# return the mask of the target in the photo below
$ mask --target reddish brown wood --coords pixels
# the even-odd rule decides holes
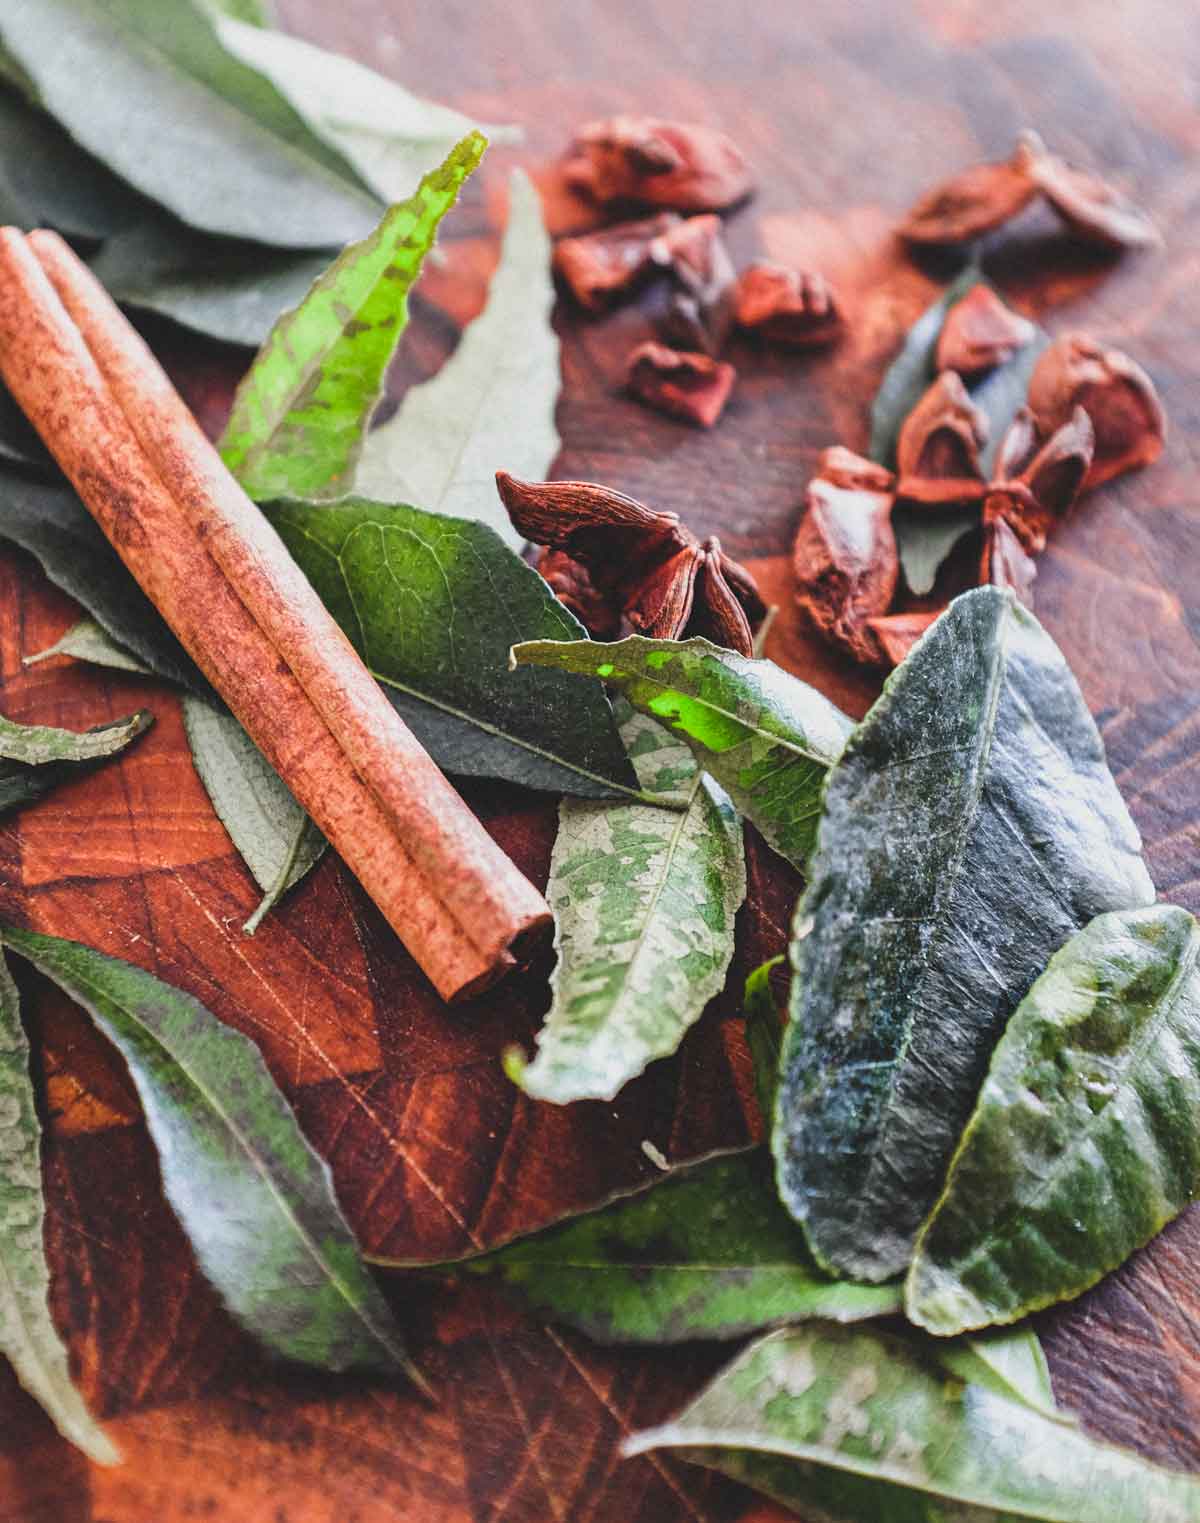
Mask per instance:
[[[929,256],[911,262],[889,230],[922,190],[968,163],[1003,156],[1027,121],[1069,159],[1127,177],[1168,237],[1168,253],[1115,259],[1069,247],[1056,219],[1039,215],[999,236],[987,264],[1008,299],[1058,332],[1083,327],[1132,354],[1155,378],[1174,429],[1163,460],[1090,496],[1052,536],[1035,586],[1038,610],[1081,678],[1163,897],[1200,910],[1200,512],[1193,480],[1196,208],[1192,169],[1200,138],[1189,82],[1200,69],[1200,37],[1188,7],[1154,0],[1134,11],[1071,0],[1056,9],[1025,0],[737,7],[518,1],[494,11],[447,0],[283,0],[290,25],[487,120],[523,123],[525,147],[496,151],[447,232],[448,259],[420,287],[395,385],[432,374],[483,299],[503,214],[505,168],[518,160],[534,169],[557,231],[596,225],[548,166],[580,121],[625,111],[708,120],[732,134],[760,176],[760,194],[726,223],[732,255],[821,270],[838,288],[848,332],[831,350],[796,356],[735,339],[739,387],[719,427],[705,434],[653,415],[620,394],[624,355],[651,332],[655,293],[596,321],[564,307],[563,477],[601,480],[720,538],[782,608],[770,652],[861,714],[875,679],[833,656],[793,614],[788,552],[804,487],[826,445],[864,446],[868,401],[900,334],[952,270]],[[69,1449],[0,1367],[0,1515],[17,1523],[178,1523],[198,1517],[297,1523],[775,1523],[784,1516],[738,1488],[670,1460],[617,1461],[619,1432],[666,1415],[717,1363],[719,1350],[612,1353],[523,1317],[500,1297],[391,1282],[398,1312],[443,1401],[432,1411],[398,1388],[271,1367],[216,1306],[164,1204],[135,1098],[116,1058],[67,1003],[26,981],[45,1109],[55,1310],[85,1387],[130,1457],[123,1469],[101,1474]],[[128,756],[0,824],[0,913],[130,958],[180,984],[257,1041],[333,1170],[348,1213],[371,1248],[433,1257],[500,1240],[652,1172],[642,1140],[677,1158],[750,1135],[757,1123],[733,991],[717,1000],[675,1061],[656,1065],[611,1105],[541,1106],[520,1098],[498,1067],[504,1045],[531,1037],[546,1001],[544,963],[526,979],[452,1012],[443,1007],[355,883],[332,859],[248,942],[238,928],[257,897],[189,766],[175,699],[163,688],[54,661],[23,672],[19,657],[54,640],[75,614],[24,556],[0,554],[0,712],[80,728],[149,703],[159,722]],[[1043,1320],[1058,1392],[1093,1428],[1175,1464],[1200,1469],[1200,1213],[1192,1211],[1097,1291]],[[554,832],[554,804],[498,785],[465,789],[499,843],[541,885]],[[749,967],[782,945],[797,881],[756,843],[731,990]],[[156,327],[152,334],[208,426],[219,427],[232,357]]]

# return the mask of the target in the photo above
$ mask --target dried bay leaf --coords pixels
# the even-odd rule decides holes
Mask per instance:
[[[509,672],[509,647],[518,639],[575,641],[583,629],[551,593],[544,581],[485,526],[406,507],[350,498],[334,504],[287,502],[266,505],[264,511],[324,602],[408,724],[442,767],[457,774],[495,777],[537,788],[598,799],[640,792],[602,686],[565,673]]]
[[[824,774],[837,758],[852,727],[851,721],[816,690],[793,678],[769,661],[745,658],[700,638],[679,642],[632,637],[610,644],[582,640],[563,645],[540,640],[514,646],[512,660],[519,667],[531,664],[602,677],[640,711],[659,720],[690,746],[698,762],[716,779],[777,852],[803,869],[814,841]]]
[[[638,1191],[453,1268],[457,1273],[492,1276],[516,1291],[542,1316],[565,1322],[604,1343],[668,1344],[694,1339],[729,1339],[778,1324],[815,1317],[849,1322],[894,1313],[900,1304],[898,1286],[867,1286],[829,1280],[812,1264],[801,1234],[778,1203],[765,1148],[708,1158],[678,1169]]]
[[[327,846],[323,837],[241,725],[225,708],[190,694],[183,697],[182,708],[186,734],[196,768],[217,814],[265,897],[243,928],[251,935],[266,914],[319,860]]]
[[[0,716],[0,813],[33,801],[87,767],[121,752],[152,724],[154,718],[147,710],[141,710],[125,719],[78,732],[47,726],[21,724]]]
[[[70,1379],[68,1356],[51,1319],[48,1306],[50,1278],[43,1242],[44,1202],[40,1161],[41,1130],[29,1068],[29,1046],[20,1018],[18,990],[0,953],[0,1352],[9,1359],[22,1385],[40,1403],[61,1433],[98,1464],[116,1464],[121,1456],[92,1417]]]
[[[30,667],[58,655],[62,655],[112,669],[150,676],[154,675],[149,667],[111,638],[101,625],[89,618],[83,618],[73,625],[53,644],[34,654],[23,657],[23,664]]]
[[[336,1199],[329,1168],[307,1142],[253,1042],[219,1022],[194,998],[134,966],[72,942],[9,927],[0,930],[2,942],[25,958],[85,1009],[124,1056],[159,1154],[165,1192],[207,1275],[235,1318],[277,1354],[325,1369],[404,1370],[417,1384],[424,1384],[400,1344],[388,1307],[362,1261]]]
[[[829,775],[809,884],[795,915],[793,1020],[785,1036],[773,1139],[782,1197],[804,1227],[817,1261],[833,1272],[882,1280],[906,1268],[918,1229],[930,1210],[1004,1024],[1056,949],[1099,912],[1152,903],[1155,891],[1140,857],[1140,839],[1107,769],[1100,737],[1062,655],[1031,614],[998,588],[980,588],[957,599],[896,671]]]
[[[646,716],[630,714],[620,731],[642,789],[670,801],[674,808],[634,802],[617,804],[564,799],[545,894],[555,915],[557,963],[551,979],[553,997],[531,1062],[515,1047],[505,1055],[506,1072],[531,1097],[560,1104],[586,1098],[611,1099],[652,1061],[670,1055],[722,986],[734,949],[734,921],[747,889],[741,824],[725,793],[695,765],[689,750]]]
[[[549,320],[555,297],[551,271],[551,249],[536,189],[519,169],[510,178],[510,212],[500,257],[483,312],[469,325],[453,355],[431,380],[408,389],[395,416],[367,436],[355,481],[356,492],[383,501],[411,501],[428,510],[486,522],[507,544],[519,550],[523,543],[495,491],[495,473],[500,468],[534,482],[547,476],[561,443],[553,418],[561,384],[559,342]]]
[[[258,500],[289,496],[323,500],[344,495],[353,479],[369,416],[380,398],[386,369],[407,322],[407,295],[435,238],[439,223],[457,199],[460,188],[479,163],[487,143],[481,134],[471,133],[454,148],[441,166],[427,174],[409,200],[391,206],[370,236],[346,249],[296,308],[280,317],[238,388],[220,447],[224,460],[250,496]]]
[[[1018,1318],[1033,1310],[1080,1293],[1148,1241],[1198,1193],[1200,1182],[1200,930],[1191,914],[1174,906],[1158,905],[1097,918],[1056,953],[1016,1010],[996,1049],[974,1112],[956,1151],[943,1192],[921,1234],[907,1284],[908,1307],[912,1319],[939,1335]]]
[[[742,1353],[674,1420],[627,1440],[626,1455],[668,1448],[697,1463],[723,1470],[819,1523],[1178,1523],[1200,1520],[1200,1479],[1158,1467],[979,1383],[948,1380],[928,1341],[861,1327],[816,1323],[767,1334]]]
[[[264,75],[242,63],[221,45],[210,13],[190,0],[22,0],[0,12],[0,41],[33,87],[36,101],[58,120],[74,140],[126,182],[191,226],[215,233],[287,247],[335,247],[364,235],[378,219],[380,204],[345,157],[317,136]]]

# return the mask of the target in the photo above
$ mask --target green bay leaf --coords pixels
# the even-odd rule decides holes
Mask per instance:
[[[537,190],[519,169],[510,178],[510,212],[500,257],[483,311],[466,329],[456,350],[433,379],[408,389],[395,416],[367,436],[355,481],[356,492],[383,501],[412,501],[427,510],[483,521],[516,550],[523,544],[497,495],[494,477],[503,468],[525,479],[540,480],[547,476],[561,443],[555,424],[555,410],[560,388],[560,345],[550,321],[555,295],[551,273],[551,249]]]
[[[34,88],[36,101],[58,120],[74,140],[121,178],[188,224],[215,233],[289,247],[336,247],[367,232],[379,216],[379,203],[346,158],[318,137],[264,75],[246,66],[221,45],[210,13],[188,0],[23,0],[0,11],[0,40]]]
[[[770,974],[785,961],[782,954],[761,963],[746,979],[743,998],[746,1040],[753,1066],[756,1094],[761,1115],[768,1123],[774,1112],[782,1037],[782,1024],[770,983]]]
[[[988,1386],[1011,1399],[1016,1399],[1057,1420],[1070,1421],[1070,1417],[1059,1409],[1055,1400],[1047,1361],[1040,1341],[1031,1327],[1019,1326],[973,1337],[947,1338],[933,1350],[945,1368],[966,1382]]]
[[[809,885],[796,911],[792,1021],[785,1036],[774,1135],[782,1197],[805,1228],[817,1260],[830,1270],[865,1279],[884,1279],[906,1268],[919,1226],[932,1207],[1006,1021],[1051,956],[1074,932],[1104,910],[1152,903],[1155,891],[1140,857],[1140,839],[1107,769],[1102,742],[1064,658],[1036,620],[1007,593],[983,587],[958,598],[892,676],[829,776]]]
[[[204,1272],[238,1321],[271,1350],[323,1369],[405,1370],[417,1383],[423,1383],[402,1349],[388,1306],[364,1265],[337,1201],[328,1165],[313,1151],[253,1042],[214,1018],[198,1001],[137,967],[70,941],[9,927],[0,930],[0,939],[63,989],[86,1010],[127,1062],[158,1151],[166,1196],[184,1228]]]
[[[45,1210],[40,1161],[41,1130],[29,1068],[29,1046],[20,1019],[18,990],[0,953],[0,1353],[9,1359],[22,1385],[40,1403],[62,1434],[98,1464],[116,1464],[121,1456],[92,1417],[70,1378],[68,1356],[51,1319],[48,1304],[50,1280],[43,1239]]]
[[[768,1334],[745,1350],[672,1421],[627,1440],[627,1455],[666,1449],[736,1476],[795,1508],[814,1523],[1029,1523],[1193,1523],[1200,1518],[1200,1478],[1160,1468],[982,1384],[949,1381],[926,1341],[867,1328],[815,1323]]]
[[[406,507],[351,498],[335,504],[276,503],[264,509],[299,565],[404,718],[442,767],[457,774],[495,777],[537,788],[599,799],[638,791],[603,686],[568,674],[508,671],[508,649],[520,639],[576,640],[583,628],[552,594],[544,581],[485,526]]]
[[[31,655],[23,657],[23,665],[29,666],[38,664],[55,656],[62,655],[111,669],[152,677],[153,672],[146,664],[111,638],[101,625],[91,618],[83,618],[73,625],[56,641],[49,646]]]
[[[668,796],[676,807],[563,800],[546,893],[555,917],[557,962],[551,980],[553,997],[531,1062],[513,1048],[504,1060],[510,1077],[531,1097],[560,1104],[587,1098],[611,1099],[652,1061],[670,1055],[722,986],[734,951],[734,920],[747,890],[741,824],[724,791],[696,767],[689,751],[654,722],[635,713],[622,725],[621,736],[645,791]]]
[[[695,1339],[728,1339],[787,1322],[816,1317],[847,1322],[894,1313],[901,1302],[898,1286],[865,1286],[830,1280],[813,1265],[800,1232],[779,1205],[765,1148],[711,1157],[675,1170],[637,1191],[454,1268],[457,1273],[491,1276],[515,1291],[541,1315],[566,1323],[605,1343],[669,1344]]]
[[[441,166],[427,173],[410,199],[392,206],[370,236],[346,249],[295,309],[281,316],[238,388],[220,447],[225,461],[250,496],[258,500],[287,496],[326,500],[346,494],[353,479],[368,419],[381,395],[386,369],[407,322],[407,296],[435,239],[439,223],[457,199],[460,188],[479,163],[487,141],[473,132],[454,148]]]
[[[977,1104],[955,1153],[943,1193],[921,1232],[906,1293],[912,1319],[939,1335],[1014,1319],[1081,1292],[1145,1244],[1200,1191],[1200,930],[1191,914],[1174,906],[1158,905],[1097,918],[1059,951],[1020,1003],[997,1046]]]
[[[153,723],[153,716],[145,709],[128,717],[80,733],[50,726],[24,725],[0,716],[0,812],[32,802],[89,767],[124,750]]]
[[[559,646],[543,640],[514,646],[511,659],[519,667],[534,665],[600,676],[640,711],[654,717],[690,746],[699,764],[716,779],[777,852],[802,869],[813,844],[820,807],[820,790],[827,770],[840,753],[853,724],[821,694],[766,660],[748,659],[698,638],[682,642],[654,640],[633,636],[610,645],[585,640]]]

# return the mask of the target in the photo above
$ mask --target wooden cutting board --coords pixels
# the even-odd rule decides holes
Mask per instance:
[[[649,331],[652,297],[597,324],[560,311],[565,380],[557,474],[606,481],[719,536],[784,607],[770,653],[858,713],[873,697],[871,682],[832,661],[790,618],[787,555],[804,484],[823,445],[865,443],[867,406],[897,339],[950,272],[936,261],[912,264],[888,235],[897,216],[930,182],[974,160],[1005,155],[1022,125],[1036,125],[1055,149],[1128,178],[1167,232],[1169,253],[1116,260],[1071,250],[1048,219],[1001,239],[988,268],[1012,299],[1057,331],[1080,325],[1128,349],[1155,375],[1174,427],[1165,461],[1098,493],[1057,536],[1041,563],[1037,610],[1067,654],[1101,727],[1161,895],[1200,911],[1200,509],[1193,479],[1200,420],[1192,376],[1200,351],[1196,318],[1200,39],[1192,6],[1158,0],[1125,7],[1037,0],[857,0],[739,7],[671,0],[510,0],[501,8],[422,0],[285,0],[282,16],[293,29],[488,120],[523,124],[525,145],[492,153],[473,197],[448,221],[447,262],[419,290],[396,385],[431,374],[481,303],[496,253],[507,166],[520,161],[538,176],[555,232],[588,224],[549,166],[579,120],[626,110],[713,121],[731,132],[761,174],[762,190],[728,227],[738,262],[760,253],[820,267],[841,286],[852,331],[831,353],[793,358],[734,348],[741,379],[725,420],[708,436],[660,418],[620,396],[623,357]],[[24,980],[48,1128],[46,1163],[55,1311],[85,1391],[128,1459],[115,1471],[90,1468],[0,1367],[0,1519],[15,1523],[734,1523],[783,1517],[732,1483],[654,1455],[623,1464],[615,1452],[624,1431],[666,1417],[724,1358],[720,1348],[611,1352],[522,1316],[500,1295],[393,1280],[394,1306],[442,1402],[429,1408],[403,1388],[272,1367],[219,1309],[163,1200],[155,1160],[122,1064],[60,995]],[[369,1248],[400,1255],[449,1255],[494,1242],[653,1173],[645,1143],[674,1159],[747,1138],[756,1124],[734,995],[717,999],[676,1060],[658,1064],[612,1103],[557,1109],[524,1100],[499,1070],[501,1048],[532,1036],[546,1003],[546,963],[468,1008],[444,1009],[341,865],[329,860],[250,941],[238,929],[257,897],[190,766],[176,699],[164,688],[56,660],[23,671],[20,657],[55,640],[77,614],[21,554],[0,553],[0,712],[80,728],[150,705],[158,723],[129,756],[0,824],[0,913],[146,965],[255,1039],[332,1169],[347,1212]],[[1200,1470],[1200,1211],[1193,1210],[1096,1292],[1041,1320],[1058,1395],[1096,1431],[1176,1466]],[[797,881],[755,842],[732,982],[782,945]],[[556,821],[554,802],[497,785],[465,790],[500,843],[543,882]],[[215,429],[244,356],[149,329],[210,427]]]

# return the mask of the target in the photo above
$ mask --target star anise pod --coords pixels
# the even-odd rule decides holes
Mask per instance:
[[[1043,550],[1049,530],[1069,512],[1084,486],[1093,457],[1094,435],[1090,418],[1082,407],[1077,407],[1071,417],[1039,446],[1031,412],[1022,408],[1001,444],[983,508],[984,530],[998,518],[1004,519],[1029,555]]]
[[[1033,323],[1013,311],[987,284],[980,282],[952,306],[942,327],[936,350],[936,366],[939,371],[950,370],[964,377],[973,378],[1009,360],[1017,351],[1030,343],[1036,331]]]
[[[1034,183],[1078,238],[1110,248],[1160,247],[1163,239],[1148,214],[1115,188],[1096,176],[1071,166],[1057,156],[1043,150],[1032,155],[1030,171]]]
[[[736,380],[737,372],[732,365],[702,353],[676,350],[648,339],[636,346],[629,355],[626,383],[631,394],[659,411],[705,428],[711,428],[720,417]]]
[[[988,419],[972,401],[958,373],[943,371],[926,391],[904,421],[897,440],[896,452],[899,499],[933,505],[956,505],[981,500],[984,485],[980,463],[980,451],[987,441],[989,430]]]
[[[551,569],[563,579],[567,560],[579,564],[589,591],[601,597],[610,621],[624,619],[635,632],[657,638],[677,639],[701,634],[715,643],[748,656],[753,653],[753,630],[766,613],[750,573],[724,553],[716,536],[700,542],[674,513],[654,511],[622,493],[586,482],[530,483],[499,471],[496,478],[500,496],[519,534],[558,553]]]
[[[655,216],[616,224],[591,233],[562,239],[554,246],[553,265],[555,272],[568,287],[580,305],[592,312],[601,311],[632,291],[636,285],[657,267],[651,253],[654,241],[682,220],[674,213],[662,212]]]
[[[803,271],[760,260],[746,268],[738,279],[735,303],[735,318],[740,327],[767,341],[793,347],[811,347],[829,343],[840,334],[843,324],[835,293],[819,272]]]
[[[663,325],[665,334],[675,343],[716,356],[722,348],[733,322],[733,296],[736,274],[723,237],[721,219],[712,213],[676,222],[652,241],[648,253],[651,262],[671,272],[676,286]]]
[[[585,124],[577,133],[564,169],[569,184],[602,203],[625,201],[689,212],[716,211],[744,198],[755,183],[741,152],[726,135],[710,127],[644,117],[620,116]]]

